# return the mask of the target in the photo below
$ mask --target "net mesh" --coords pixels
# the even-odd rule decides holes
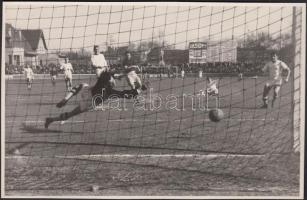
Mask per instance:
[[[289,53],[300,45],[301,10],[288,6],[215,6],[203,4],[177,6],[173,5],[66,5],[52,4],[38,5],[32,4],[18,5],[5,5],[5,138],[6,166],[5,170],[6,192],[45,190],[47,195],[54,190],[81,191],[94,183],[106,191],[111,188],[132,187],[150,184],[172,191],[199,191],[203,190],[214,191],[218,188],[226,194],[229,187],[234,191],[248,191],[251,187],[254,192],[274,194],[297,194],[299,181],[299,164],[297,155],[293,157],[295,133],[293,123],[297,129],[300,119],[293,111],[300,102],[299,84],[300,50]],[[76,115],[64,122],[56,122],[44,129],[45,117],[54,117],[74,109],[83,100],[79,94],[70,99],[66,106],[60,109],[55,106],[67,93],[63,73],[60,69],[64,57],[68,57],[73,67],[72,86],[82,83],[94,85],[97,80],[91,61],[94,45],[99,45],[110,67],[118,73],[124,71],[121,64],[126,51],[130,51],[134,59],[141,69],[137,74],[148,87],[139,97],[139,104],[131,99],[115,99],[104,102],[101,109]],[[261,109],[264,84],[269,80],[267,74],[262,72],[263,65],[271,59],[271,52],[277,52],[280,59],[288,65],[292,72],[288,83],[283,84],[273,107],[269,104],[269,109]],[[209,118],[208,111],[217,107],[223,111],[224,117],[220,122],[212,122]],[[34,73],[34,79],[29,90],[23,70],[25,65],[30,65]],[[218,94],[209,97],[205,92],[209,86],[208,77],[217,81]],[[116,90],[130,89],[127,79],[116,80]],[[55,82],[51,82],[50,69],[55,66],[59,74]],[[138,195],[145,195],[145,191],[139,191]],[[271,102],[273,90],[269,96]]]

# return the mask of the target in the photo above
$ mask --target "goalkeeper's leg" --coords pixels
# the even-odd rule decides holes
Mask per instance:
[[[50,117],[46,118],[45,124],[45,128],[49,128],[48,127],[52,122],[59,121],[64,121],[74,116],[86,111],[87,110],[83,110],[79,107],[81,106],[77,106],[75,109],[69,112],[67,112],[63,113],[56,117]]]
[[[74,96],[78,94],[81,89],[86,85],[88,85],[83,83],[81,84],[80,84],[72,88],[60,102],[56,104],[56,107],[60,108],[64,106],[68,101],[70,99]]]

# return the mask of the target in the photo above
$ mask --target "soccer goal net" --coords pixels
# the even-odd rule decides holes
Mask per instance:
[[[31,190],[81,189],[95,183],[103,188],[133,183],[140,184],[159,182],[159,171],[164,184],[168,183],[160,169],[172,173],[182,173],[192,184],[194,173],[198,173],[209,178],[196,183],[218,184],[215,179],[222,183],[214,188],[223,188],[223,183],[246,187],[244,180],[264,181],[273,188],[284,184],[297,189],[299,182],[299,166],[300,138],[303,92],[301,85],[304,79],[301,66],[302,46],[302,7],[284,4],[266,6],[251,4],[212,4],[194,3],[188,4],[144,3],[124,4],[114,3],[80,4],[61,3],[5,3],[4,8],[3,36],[5,43],[2,75],[6,79],[3,87],[4,103],[4,133],[2,142],[5,146],[5,175],[6,191]],[[115,81],[108,98],[103,98],[98,105],[91,101],[91,109],[75,114],[71,113],[84,106],[84,97],[94,99],[90,87],[100,84],[97,70],[108,69]],[[112,96],[113,90],[139,92],[132,98]],[[70,95],[65,105],[57,108],[58,103]],[[89,87],[78,89],[81,83],[86,83]],[[46,118],[54,119],[46,128]],[[103,64],[105,59],[108,67]]]

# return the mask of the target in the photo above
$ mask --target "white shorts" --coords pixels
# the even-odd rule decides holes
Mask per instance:
[[[140,79],[136,73],[135,71],[132,71],[128,73],[126,78],[127,78],[128,83],[133,89],[137,89],[137,88],[141,87],[142,84]]]
[[[89,85],[85,83],[82,84],[82,90],[81,88],[80,93],[81,99],[79,103],[79,108],[80,106],[81,111],[89,110],[93,108],[92,100],[93,98],[92,99],[91,87],[89,87]]]
[[[51,78],[53,80],[54,80],[58,77],[56,75],[52,75]]]
[[[282,84],[282,79],[277,79],[273,80],[268,80],[266,83],[269,87],[274,86],[281,86]]]
[[[72,80],[72,74],[65,74],[64,77],[65,80]]]
[[[107,71],[108,67],[106,66],[102,67],[97,67],[96,66],[95,71],[97,78],[99,78],[101,74],[102,73],[106,71]]]

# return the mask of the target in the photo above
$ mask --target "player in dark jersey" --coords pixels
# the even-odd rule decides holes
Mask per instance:
[[[101,73],[95,85],[91,87],[86,83],[82,83],[72,88],[72,89],[60,102],[56,104],[56,107],[60,108],[66,105],[66,104],[71,98],[79,93],[81,94],[81,99],[78,106],[69,112],[65,112],[56,117],[50,117],[46,118],[45,123],[45,129],[53,122],[58,121],[64,121],[70,118],[79,114],[90,110],[95,109],[95,107],[100,105],[103,101],[107,100],[110,96],[114,97],[132,99],[130,98],[135,98],[138,94],[137,90],[135,89],[119,91],[112,88],[114,84],[114,80],[113,76],[111,72],[106,71]]]
[[[126,55],[122,64],[124,68],[123,74],[117,78],[126,77],[128,83],[131,88],[132,89],[136,89],[140,94],[141,90],[146,90],[147,88],[146,86],[142,84],[140,77],[137,75],[136,71],[140,71],[140,69],[138,65],[136,64],[129,51],[128,52],[127,50]]]
[[[55,86],[56,82],[56,79],[58,75],[58,71],[56,67],[57,66],[52,66],[50,70],[51,81],[53,86]]]

